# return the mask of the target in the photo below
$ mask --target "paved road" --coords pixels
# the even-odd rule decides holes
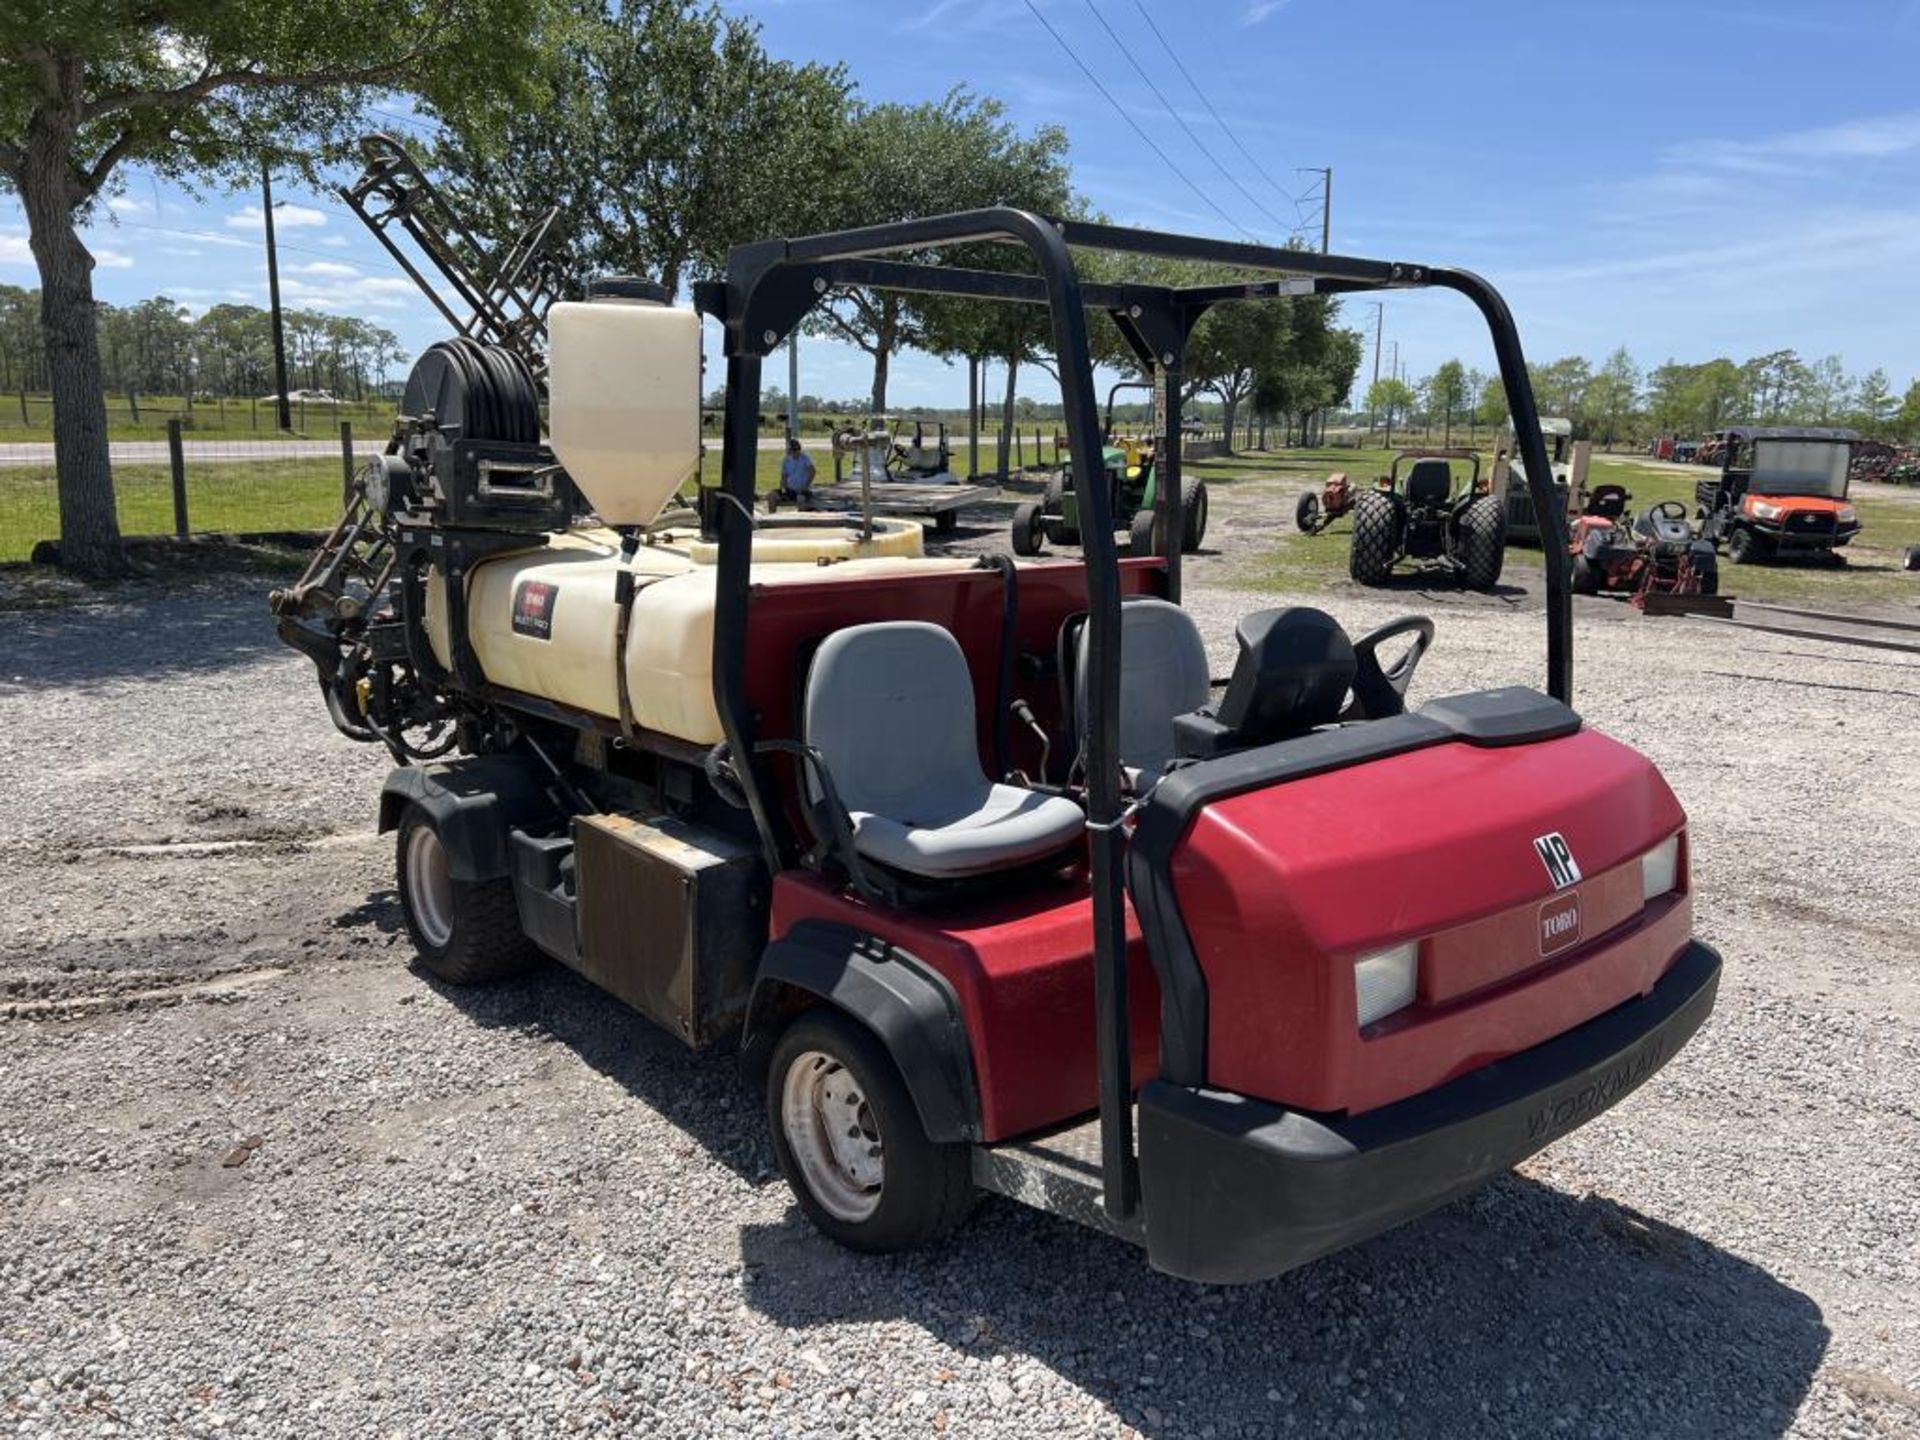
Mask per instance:
[[[282,441],[237,439],[229,440],[190,440],[183,442],[186,459],[196,464],[256,462],[263,458],[307,459],[336,457],[341,453],[338,439]],[[51,442],[0,443],[0,469],[52,466],[55,458]],[[113,464],[167,464],[169,457],[166,441],[111,441],[110,454]],[[356,455],[380,453],[386,443],[385,433],[355,437]],[[784,438],[761,438],[758,448],[764,452],[784,449]],[[826,437],[807,437],[804,443],[809,450],[828,450],[831,444]],[[718,438],[708,440],[709,448],[718,452]]]

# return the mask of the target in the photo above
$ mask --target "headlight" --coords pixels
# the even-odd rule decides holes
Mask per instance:
[[[1837,513],[1837,521],[1841,524],[1850,524],[1856,522],[1857,516],[1855,508],[1849,505],[1840,507]]]
[[[1671,893],[1678,885],[1679,836],[1677,833],[1641,856],[1644,903]]]
[[[1419,946],[1417,941],[1409,941],[1397,946],[1363,955],[1355,963],[1355,973],[1358,1025],[1363,1028],[1412,1004],[1416,991]]]
[[[1784,512],[1784,507],[1762,501],[1754,501],[1751,505],[1751,513],[1757,518],[1770,520],[1779,518]]]

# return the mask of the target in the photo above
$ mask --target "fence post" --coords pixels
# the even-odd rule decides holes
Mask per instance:
[[[168,447],[171,476],[175,534],[182,539],[189,535],[189,520],[181,420],[177,417],[170,417],[167,422]]]
[[[350,420],[342,420],[339,427],[342,456],[344,485],[343,494],[343,503],[351,498],[355,473],[355,459],[352,424]]]

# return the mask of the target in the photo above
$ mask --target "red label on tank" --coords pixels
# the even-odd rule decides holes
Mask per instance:
[[[1579,894],[1575,892],[1557,897],[1542,906],[1539,913],[1539,935],[1541,956],[1545,959],[1578,943],[1581,937],[1581,915]]]

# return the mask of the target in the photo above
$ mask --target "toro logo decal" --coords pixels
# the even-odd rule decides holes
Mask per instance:
[[[1533,844],[1555,888],[1564,889],[1582,880],[1582,873],[1564,837],[1558,831],[1534,839]]]
[[[524,579],[516,588],[513,601],[512,628],[514,633],[542,640],[550,640],[552,632],[552,619],[558,589],[551,583]]]
[[[1581,937],[1581,916],[1580,897],[1577,891],[1556,897],[1542,905],[1538,914],[1540,951],[1541,958],[1548,958],[1577,944]]]

